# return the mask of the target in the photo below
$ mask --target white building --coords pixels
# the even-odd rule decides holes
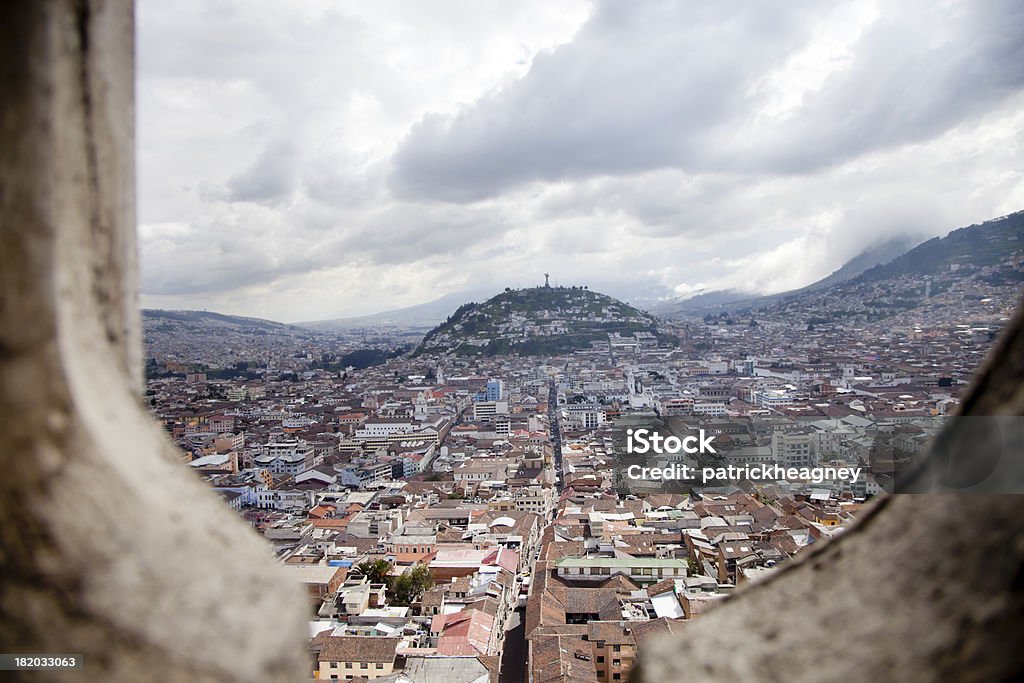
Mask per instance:
[[[509,415],[509,405],[508,401],[481,401],[473,404],[473,417],[474,421],[481,421],[490,422],[494,420],[497,415]]]
[[[260,446],[260,453],[253,458],[254,465],[260,469],[264,469],[276,474],[287,474],[296,475],[314,467],[322,462],[322,457],[316,455],[315,450],[312,445],[300,440],[288,440],[290,441],[272,442]]]
[[[773,432],[771,449],[775,462],[782,467],[801,467],[814,466],[818,461],[817,436],[812,429],[803,429],[788,431],[779,429]]]

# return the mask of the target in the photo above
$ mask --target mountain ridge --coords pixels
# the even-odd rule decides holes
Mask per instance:
[[[206,310],[180,309],[142,309],[143,321],[155,324],[162,320],[175,321],[181,323],[224,325],[241,328],[283,331],[302,331],[301,326],[260,318],[219,313]]]
[[[726,291],[707,292],[683,301],[670,302],[647,310],[616,300],[653,320],[657,316],[665,318],[682,318],[705,313],[764,309],[791,300],[802,299],[812,294],[839,291],[851,283],[855,285],[910,274],[933,277],[936,292],[943,288],[952,268],[977,268],[1006,258],[1008,246],[1020,245],[1024,249],[1024,210],[980,223],[952,230],[946,235],[925,240],[906,250],[902,246],[917,240],[912,237],[899,237],[868,248],[826,277],[799,289],[763,296]],[[239,329],[273,331],[285,333],[326,332],[356,328],[360,326],[388,326],[427,329],[441,320],[451,320],[454,311],[466,305],[464,301],[482,298],[493,289],[480,289],[475,294],[463,292],[447,295],[426,303],[367,316],[290,324],[266,319],[195,310],[143,309],[143,318],[148,326],[175,321],[186,325],[208,323],[212,326],[229,326]],[[552,287],[552,291],[595,291],[576,287]],[[505,291],[544,290],[540,287]],[[409,320],[418,313],[422,313],[421,318]],[[902,250],[894,259],[887,257]]]

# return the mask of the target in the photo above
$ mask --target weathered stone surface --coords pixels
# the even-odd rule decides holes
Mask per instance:
[[[303,644],[306,604],[299,587],[289,583],[265,546],[177,461],[172,447],[141,406],[141,330],[136,294],[133,140],[133,11],[129,0],[11,0],[0,7],[0,442],[0,651],[85,652],[88,672],[22,673],[22,680],[161,681],[228,681],[301,680],[309,676]]]
[[[682,639],[656,643],[642,652],[639,679],[648,683],[684,681],[936,681],[990,681],[1020,679],[1024,664],[1024,497],[1009,495],[900,494],[880,501],[866,518],[841,538],[789,565],[768,580],[745,589],[693,623]],[[1020,309],[987,361],[961,410],[964,415],[1024,415],[1024,310]]]

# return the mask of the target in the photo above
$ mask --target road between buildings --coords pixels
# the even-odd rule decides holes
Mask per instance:
[[[517,608],[509,618],[505,636],[504,649],[499,676],[499,683],[526,683],[526,653],[524,608]]]

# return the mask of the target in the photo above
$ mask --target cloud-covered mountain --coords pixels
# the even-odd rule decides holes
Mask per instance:
[[[852,279],[869,269],[881,264],[887,263],[907,252],[923,240],[919,237],[904,236],[884,241],[879,244],[869,247],[824,278],[799,289],[772,295],[760,296],[734,290],[717,291],[702,293],[692,297],[663,302],[650,309],[657,313],[667,315],[710,309],[734,308],[763,305],[780,298],[800,293],[821,290],[833,285]]]
[[[1024,280],[1020,264],[1024,259],[1024,210],[1012,214],[955,230],[942,237],[929,239],[895,257],[861,270],[853,276],[840,279],[841,269],[828,278],[801,289],[774,295],[731,300],[725,292],[694,302],[685,301],[670,307],[661,313],[670,316],[688,316],[729,311],[773,311],[793,308],[819,312],[828,311],[836,299],[844,299],[845,310],[882,309],[893,306],[893,300],[898,300],[900,306],[911,305],[900,290],[908,289],[935,292],[946,291],[968,279],[1000,286],[1011,286]],[[871,260],[858,257],[858,267],[845,269],[847,276]],[[884,248],[874,256],[887,252]]]

